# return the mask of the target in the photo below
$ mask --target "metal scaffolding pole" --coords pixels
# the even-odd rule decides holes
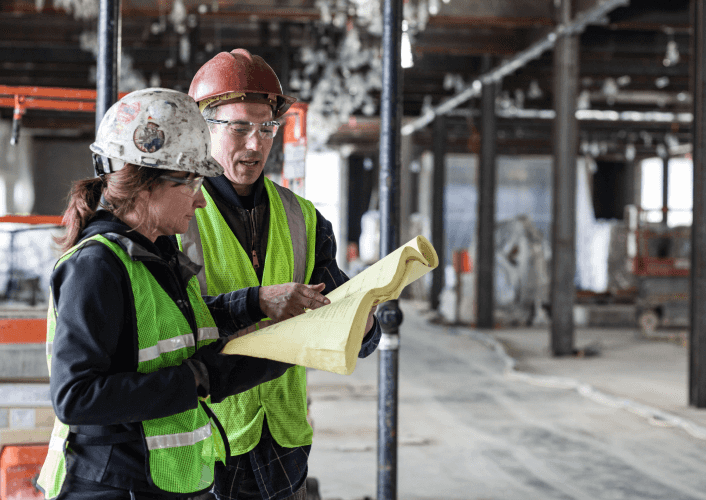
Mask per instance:
[[[662,224],[667,227],[668,217],[668,202],[669,180],[669,155],[667,154],[662,157],[663,165],[662,196]]]
[[[447,135],[446,117],[442,115],[436,118],[433,129],[433,150],[434,164],[432,194],[432,243],[440,257],[442,263],[445,259],[444,195],[446,178],[445,171],[445,162]],[[444,283],[444,265],[440,265],[437,269],[432,272],[431,299],[431,308],[436,311],[439,306],[441,293]]]
[[[551,307],[552,314],[551,341],[552,353],[556,356],[573,354],[574,342],[573,308],[575,294],[574,279],[576,266],[575,257],[575,232],[577,148],[577,128],[576,111],[578,76],[579,39],[577,35],[563,37],[557,41],[554,54],[554,79],[553,86],[556,115],[553,132],[554,138],[554,166],[552,238]],[[559,15],[560,24],[568,24],[571,18],[571,0],[562,0]]]
[[[494,242],[495,224],[496,149],[497,124],[495,110],[496,84],[490,83],[483,86],[481,100],[481,138],[478,191],[479,196],[478,207],[478,223],[476,247],[477,251],[477,327],[482,328],[494,328],[494,262],[495,246]]]
[[[689,404],[699,408],[706,408],[706,310],[704,306],[706,300],[706,171],[704,167],[706,140],[706,66],[704,58],[706,57],[706,37],[704,33],[706,26],[706,0],[694,0],[694,16],[693,33],[695,45],[694,82],[694,102],[693,173],[694,177],[691,272],[691,316],[689,350]]]
[[[384,257],[399,247],[399,209],[400,145],[401,140],[400,131],[402,108],[401,34],[402,10],[402,0],[385,0],[383,7],[381,125],[380,140],[380,175],[379,179],[381,231],[380,240],[380,256]],[[377,500],[397,500],[397,438],[399,327],[402,322],[402,316],[397,300],[382,303],[378,310],[378,316],[383,332],[379,348],[378,419],[378,453]]]
[[[99,125],[104,115],[110,107],[117,101],[118,91],[120,46],[121,42],[121,25],[120,8],[121,0],[100,0],[98,27],[98,38],[99,48],[97,60],[96,128],[97,133]]]
[[[290,60],[289,62],[291,48],[290,43],[290,24],[286,22],[280,23],[280,56],[281,60],[280,71],[280,79],[282,87],[284,93],[289,93],[290,91],[289,85],[290,79]]]

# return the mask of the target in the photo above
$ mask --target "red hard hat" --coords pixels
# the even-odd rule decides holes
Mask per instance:
[[[276,118],[281,117],[296,100],[294,97],[283,95],[281,85],[274,71],[260,56],[252,55],[245,49],[236,49],[230,52],[221,52],[203,65],[198,71],[192,80],[188,94],[198,103],[201,111],[209,106],[215,106],[236,100],[247,102],[261,102],[271,105]]]

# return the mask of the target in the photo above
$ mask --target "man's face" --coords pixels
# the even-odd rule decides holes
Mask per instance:
[[[241,195],[249,195],[252,190],[252,186],[262,172],[273,143],[272,138],[264,138],[256,131],[246,136],[231,133],[228,126],[221,124],[210,124],[210,129],[212,144],[212,156],[225,168],[225,175],[233,185],[237,193]],[[215,119],[229,121],[240,121],[256,123],[265,123],[273,120],[273,111],[269,105],[260,103],[246,103],[238,102],[218,106]]]

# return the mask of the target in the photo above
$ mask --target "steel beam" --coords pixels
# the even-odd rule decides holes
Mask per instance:
[[[119,76],[119,65],[121,38],[121,27],[120,10],[121,0],[100,0],[100,5],[98,25],[98,36],[99,50],[97,60],[97,85],[96,108],[96,133],[103,117],[112,104],[117,101]]]
[[[478,185],[478,224],[476,245],[477,251],[477,279],[476,283],[477,291],[477,327],[482,328],[494,328],[494,266],[495,244],[494,240],[495,226],[496,157],[497,145],[496,146],[497,126],[495,109],[496,83],[490,83],[483,86],[481,102],[481,140]]]
[[[290,38],[290,24],[287,22],[281,22],[280,27],[280,80],[283,91],[283,93],[288,94],[290,93],[290,53],[291,49]]]
[[[662,223],[666,228],[668,220],[668,203],[669,181],[669,155],[665,154],[662,158],[663,164],[662,195]]]
[[[401,30],[402,20],[402,0],[385,0],[383,6],[381,123],[380,136],[380,175],[379,179],[381,232],[380,239],[380,256],[384,257],[399,247],[399,194],[401,137],[400,131],[402,108]],[[399,327],[402,321],[402,315],[396,299],[380,304],[378,316],[383,332],[379,348],[378,419],[378,451],[377,500],[397,500],[397,463],[398,385]]]
[[[445,164],[447,129],[447,121],[445,116],[438,116],[434,122],[433,135],[433,152],[434,162],[432,196],[432,242],[442,263],[437,269],[432,272],[431,298],[430,302],[432,310],[437,310],[440,303],[440,296],[444,283],[444,270],[446,259],[445,243],[444,208],[444,196],[446,179]]]
[[[575,232],[577,149],[577,129],[576,110],[578,79],[579,40],[577,35],[562,37],[557,43],[554,54],[554,96],[556,112],[553,131],[554,139],[554,167],[552,236],[551,309],[552,314],[551,341],[552,353],[557,356],[574,354],[574,339],[573,309],[575,293],[574,279],[576,266],[575,257]],[[571,0],[562,0],[560,8],[560,21],[565,24],[571,17]]]
[[[694,102],[693,173],[694,177],[691,272],[691,316],[689,350],[689,404],[699,408],[706,408],[706,309],[704,305],[706,301],[706,170],[704,166],[706,151],[706,68],[705,60],[706,54],[706,36],[703,32],[706,28],[706,0],[694,0],[694,17],[693,32],[695,46],[694,73]]]
[[[616,8],[629,4],[629,0],[604,0],[592,8],[580,14],[572,21],[570,17],[563,21],[552,31],[547,35],[527,48],[506,61],[496,68],[483,74],[466,88],[457,94],[405,126],[402,130],[402,135],[408,135],[424,127],[433,121],[437,115],[445,114],[470,99],[479,96],[483,85],[501,80],[540,56],[546,51],[552,49],[563,37],[574,37],[584,31],[588,25],[602,23],[606,15]]]

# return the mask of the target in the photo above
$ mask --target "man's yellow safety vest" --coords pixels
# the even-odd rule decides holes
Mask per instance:
[[[201,187],[208,204],[204,209],[197,209],[186,234],[177,236],[180,248],[193,261],[203,266],[201,274],[197,275],[203,295],[216,295],[247,287],[275,285],[296,282],[308,284],[314,267],[316,228],[316,212],[313,204],[265,178],[265,186],[269,200],[270,220],[262,283],[258,279],[249,257],[232,232],[207,191]],[[280,446],[292,448],[311,444],[313,432],[307,420],[306,373],[303,366],[293,366],[280,378],[262,384],[248,391],[228,398],[220,403],[211,405],[226,431],[229,441],[232,456],[248,453],[260,440],[265,414],[273,437]]]

